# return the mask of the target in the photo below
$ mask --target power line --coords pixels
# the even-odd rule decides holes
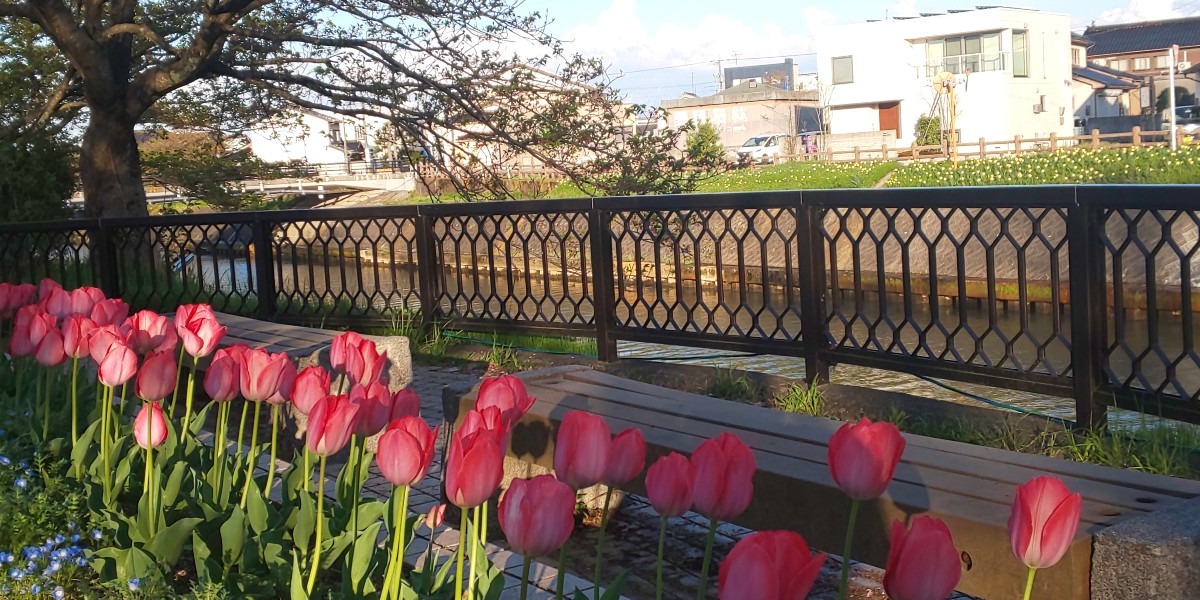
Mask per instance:
[[[710,65],[715,62],[714,60],[695,62],[641,69],[626,71],[622,71],[623,75],[681,68],[693,66]],[[799,57],[816,56],[817,52],[809,52],[805,53],[797,53],[771,56],[749,57],[738,57],[738,61],[760,60]]]

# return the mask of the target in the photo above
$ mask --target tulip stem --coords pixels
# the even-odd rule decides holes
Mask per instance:
[[[860,504],[860,500],[854,499],[851,503],[850,512],[846,536],[844,543],[842,562],[842,566],[839,584],[839,599],[844,600],[848,597],[848,585],[850,566],[852,543],[856,526],[857,517]]]
[[[320,567],[320,560],[321,546],[323,534],[323,507],[325,494],[324,491],[324,484],[326,469],[326,456],[321,456],[319,462],[319,476],[317,488],[316,529],[314,553],[306,589],[307,594],[311,597],[315,584],[317,573]]]
[[[662,600],[663,588],[663,562],[665,543],[665,539],[668,517],[662,516],[661,521],[658,543],[658,548],[656,568],[656,600]],[[593,582],[594,586],[598,585],[598,582]]]
[[[466,538],[468,523],[468,509],[461,507],[461,514],[459,534],[459,538],[460,542],[456,550],[457,554],[455,596],[455,600],[462,600],[463,580],[464,554],[465,554],[464,545]]]
[[[50,369],[45,369],[45,381],[44,392],[42,400],[42,412],[43,416],[42,431],[42,440],[43,444],[48,443],[49,439],[50,411],[50,399],[52,383]]]
[[[711,563],[712,554],[715,538],[716,529],[719,522],[717,519],[711,519],[706,537],[705,546],[705,552],[701,570],[697,596],[697,600],[704,600],[707,594],[709,572]]]
[[[251,442],[247,452],[246,471],[246,480],[244,486],[239,506],[245,510],[249,489],[253,482],[253,475],[257,458],[257,454],[256,450],[257,444],[262,402],[255,402],[254,411],[253,426],[251,434]]]
[[[569,537],[560,549],[558,564],[558,569],[556,583],[556,600],[563,600],[565,588],[566,564],[566,559],[569,542]]]
[[[176,384],[173,390],[171,403],[167,411],[168,418],[173,418],[175,408],[179,391],[178,381],[178,377],[176,377]],[[178,350],[176,364],[178,365],[182,364],[183,357],[185,350],[185,346],[180,342]]]
[[[474,599],[474,595],[476,574],[476,570],[478,559],[478,549],[480,545],[473,539],[471,540],[469,574],[467,585],[467,594],[468,599]],[[474,514],[472,525],[472,534],[477,537],[481,530],[481,506],[477,506],[471,510],[475,513]],[[471,538],[461,538],[465,540]]]
[[[267,477],[263,490],[263,497],[269,497],[270,492],[274,477],[276,473],[277,446],[278,430],[278,419],[281,406],[277,404],[272,406],[271,425],[272,430],[271,437],[270,459]]]
[[[239,461],[243,450],[244,431],[249,409],[249,401],[243,399],[243,407],[240,418],[236,448],[236,451]]]
[[[214,456],[213,467],[215,471],[214,500],[222,496],[221,491],[223,483],[225,469],[224,458],[227,442],[227,431],[230,403],[226,402],[221,402],[218,407],[216,442],[214,446]]]
[[[303,465],[305,477],[303,487],[303,491],[308,494],[309,491],[309,485],[312,477],[311,454],[307,444],[305,444],[303,454]]]
[[[596,561],[594,569],[593,586],[593,600],[599,600],[601,576],[601,567],[606,530],[610,514],[609,509],[614,488],[610,485],[606,485],[607,490],[605,496],[599,533],[596,548]]]
[[[523,557],[521,577],[520,600],[527,600],[527,594],[529,575],[531,564],[531,558],[527,555]]]
[[[393,502],[393,523],[391,555],[385,575],[382,600],[393,598],[401,599],[400,589],[403,575],[403,553],[406,546],[405,540],[407,520],[407,510],[409,499],[409,486],[402,486],[394,489]]]
[[[72,357],[72,364],[71,393],[71,426],[72,446],[78,445],[78,424],[77,393],[78,371],[78,358]]]
[[[350,454],[351,460],[347,466],[352,468],[351,477],[351,520],[352,532],[351,551],[347,554],[346,563],[352,573],[353,571],[358,541],[358,509],[359,505],[361,465],[364,457],[366,440],[362,438],[362,445],[358,446],[355,440],[356,436],[351,436],[350,447]]]
[[[188,374],[188,384],[185,399],[185,413],[182,422],[180,437],[181,442],[190,428],[190,420],[192,416],[192,410],[194,387],[195,375],[198,364],[198,358],[193,356],[192,366]],[[178,390],[178,382],[176,382],[176,393]],[[182,361],[182,354],[179,359]]]
[[[1029,568],[1023,599],[1026,600],[1030,600],[1033,588],[1034,581],[1037,569],[1033,567]]]
[[[118,428],[115,434],[119,435],[120,421],[124,414],[124,408],[128,383],[128,381],[122,384],[117,417],[118,421]]]
[[[108,430],[111,424],[111,410],[113,387],[105,385],[104,399],[102,409],[102,418],[101,451],[103,466],[102,478],[104,502],[107,507],[111,507],[110,501],[112,484],[111,480],[112,472],[110,466],[111,440],[109,440]]]

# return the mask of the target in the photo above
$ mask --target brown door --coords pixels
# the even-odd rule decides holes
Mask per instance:
[[[894,131],[897,138],[901,138],[900,121],[900,111],[898,102],[882,103],[878,107],[879,121],[879,127],[880,131],[885,131],[890,130]]]

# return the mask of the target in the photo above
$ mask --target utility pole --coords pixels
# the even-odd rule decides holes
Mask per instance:
[[[717,75],[718,91],[725,89],[723,72],[722,65],[722,61],[719,57],[715,62],[717,69]]]
[[[1169,50],[1169,112],[1170,134],[1170,147],[1172,151],[1177,150],[1177,133],[1176,110],[1175,77],[1176,61],[1179,45],[1172,45]]]

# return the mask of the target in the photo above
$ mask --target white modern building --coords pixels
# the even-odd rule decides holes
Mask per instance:
[[[294,113],[244,133],[252,152],[262,161],[274,163],[281,162],[332,165],[372,160],[372,146],[380,123],[307,109],[297,109]]]
[[[899,146],[911,145],[915,140],[915,123],[923,113],[941,116],[944,128],[949,130],[950,104],[946,94],[937,91],[953,85],[955,126],[962,142],[1012,140],[1017,134],[1025,138],[1072,134],[1073,123],[1072,78],[1070,19],[1068,15],[1024,9],[993,7],[845,25],[830,29],[818,43],[818,75],[822,85],[822,103],[829,108],[830,133],[841,134],[894,130]]]

